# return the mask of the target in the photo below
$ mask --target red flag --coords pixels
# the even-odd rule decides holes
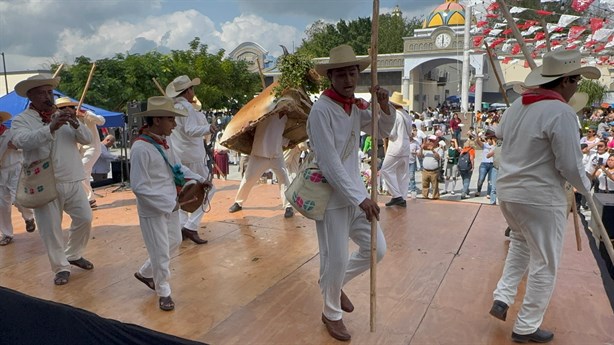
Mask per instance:
[[[517,42],[512,48],[511,53],[514,55],[518,54],[521,50],[521,48],[519,44]]]
[[[598,42],[594,40],[590,40],[583,45],[585,46],[583,47],[588,48],[593,46]]]
[[[476,24],[476,26],[480,28],[481,27],[488,25],[488,21],[478,21]]]
[[[506,40],[505,38],[499,38],[495,40],[490,44],[490,47],[491,49],[496,47],[496,46],[500,44]]]
[[[484,36],[474,36],[473,39],[473,46],[476,47],[480,47],[484,38]]]
[[[600,45],[593,49],[595,50],[592,50],[596,53],[597,53],[605,49],[605,46],[606,45],[602,44]]]
[[[571,8],[575,10],[577,12],[582,12],[586,10],[593,2],[595,0],[572,0]]]
[[[571,42],[575,41],[586,29],[584,26],[573,26],[569,29],[568,36],[568,41]]]
[[[499,18],[499,15],[491,13],[490,13],[485,16],[488,18],[494,19],[495,18]]]
[[[509,29],[507,29],[501,32],[503,33],[500,33],[504,35],[508,35],[512,34],[512,30],[508,28]]]
[[[536,13],[541,16],[546,16],[551,15],[555,12],[551,12],[543,10],[537,10]]]
[[[486,35],[488,35],[491,31],[493,29],[489,28],[487,28],[483,30],[483,34]]]
[[[536,32],[534,38],[536,40],[541,40],[545,39],[545,33],[543,32]]]
[[[493,12],[499,9],[499,4],[497,2],[493,2],[487,7],[487,11],[492,12]]]
[[[507,64],[513,59],[510,57],[505,57],[502,61],[503,64]]]
[[[551,42],[551,46],[554,47],[561,45],[561,42],[557,40],[552,40]]]
[[[598,18],[591,18],[590,21],[591,30],[593,33],[603,27],[605,20],[606,19]]]

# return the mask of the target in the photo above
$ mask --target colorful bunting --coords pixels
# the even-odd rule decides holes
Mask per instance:
[[[568,37],[568,41],[571,42],[576,40],[586,29],[584,26],[572,26],[569,30]]]
[[[544,10],[537,10],[536,13],[541,16],[546,16],[554,14],[554,12],[552,12]]]
[[[592,4],[594,0],[572,0],[571,7],[573,9],[577,12],[583,12]]]
[[[473,46],[476,47],[480,47],[482,44],[484,37],[485,36],[474,36],[473,39]]]
[[[593,33],[602,28],[604,24],[605,20],[606,19],[598,18],[591,18],[590,21],[591,30]]]
[[[574,21],[580,18],[579,16],[567,15],[561,15],[558,22],[558,26],[562,27],[566,27],[572,23]]]

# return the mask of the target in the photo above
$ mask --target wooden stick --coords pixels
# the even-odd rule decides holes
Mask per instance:
[[[512,31],[512,33],[520,47],[527,62],[532,70],[538,67],[532,58],[530,53],[524,41],[524,39],[510,13],[504,0],[496,0],[499,4],[500,10],[507,22],[509,27]]]
[[[574,196],[572,200],[572,209],[574,224],[575,235],[576,237],[577,251],[582,251],[582,242],[580,234],[579,216],[578,215],[577,204]]]
[[[76,109],[76,113],[79,114],[80,109],[84,101],[84,99],[89,88],[93,75],[96,66],[95,61],[92,65],[90,72],[83,91],[78,105]]]
[[[259,74],[261,81],[263,90],[267,89],[266,88],[266,85],[264,76],[261,64],[260,63],[260,57],[256,58],[256,62],[258,67]]]
[[[52,77],[52,79],[56,78],[57,77],[64,66],[64,63],[62,63],[62,64],[58,66],[58,67],[54,73]]]
[[[371,56],[371,82],[372,88],[371,92],[372,118],[372,144],[371,171],[371,199],[377,203],[377,178],[378,126],[379,105],[375,88],[378,84],[377,70],[378,48],[378,38],[379,0],[373,0],[373,7],[370,54]],[[376,273],[377,261],[377,236],[378,222],[376,218],[371,220],[371,235],[370,268],[370,332],[376,332],[376,287],[377,277]]]
[[[166,96],[166,94],[164,90],[159,83],[155,77],[152,77],[152,79],[154,83],[157,87],[160,92],[163,96]]]
[[[486,49],[492,69],[498,83],[500,92],[504,98],[505,102],[508,107],[510,106],[510,103],[508,98],[497,70],[493,60],[491,52],[489,47],[486,41],[484,41],[484,45]]]

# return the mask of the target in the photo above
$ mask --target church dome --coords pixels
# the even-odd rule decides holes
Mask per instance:
[[[426,19],[423,25],[423,28],[433,28],[441,26],[459,26],[464,25],[465,21],[465,7],[458,3],[458,0],[445,0],[445,3],[440,5],[432,11],[430,15]]]

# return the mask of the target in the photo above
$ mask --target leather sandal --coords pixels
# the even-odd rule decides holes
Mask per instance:
[[[341,295],[340,299],[341,309],[345,312],[349,313],[353,312],[354,308],[354,306],[350,300],[345,293],[341,289]]]
[[[59,271],[55,276],[54,280],[54,284],[59,286],[60,285],[64,285],[68,283],[70,275],[70,272],[68,271]]]
[[[76,260],[68,260],[70,264],[78,267],[85,270],[92,270],[94,267],[94,265],[89,261],[81,257],[80,259]]]
[[[4,235],[0,240],[0,246],[5,246],[11,243],[13,239],[13,237]]]
[[[155,283],[153,278],[146,278],[142,276],[139,272],[136,272],[134,275],[135,278],[143,283],[149,288],[155,291]]]
[[[175,305],[173,300],[172,300],[171,296],[166,296],[168,297],[160,297],[159,300],[159,306],[161,310],[166,311],[170,311],[174,310]]]

